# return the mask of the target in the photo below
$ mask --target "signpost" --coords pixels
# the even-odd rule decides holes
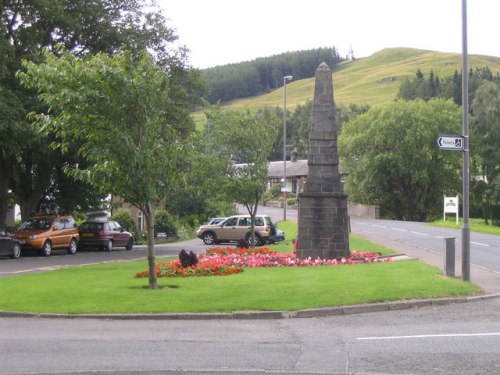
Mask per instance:
[[[467,0],[462,0],[462,126],[462,136],[449,136],[443,135],[438,137],[437,142],[440,149],[449,150],[459,150],[463,151],[462,181],[463,183],[463,216],[462,239],[462,279],[465,281],[470,281],[470,237],[469,214],[469,173],[470,163],[469,146],[470,142],[469,135],[469,100],[468,61],[467,28]]]
[[[449,150],[464,150],[464,141],[463,136],[449,135],[440,135],[437,140],[437,143],[440,149]]]
[[[437,139],[438,147],[443,150],[454,150],[463,151],[464,156],[463,175],[463,214],[464,226],[462,230],[462,278],[465,282],[470,280],[470,237],[468,225],[468,210],[469,188],[468,181],[469,177],[468,152],[468,142],[466,147],[465,143],[468,139],[468,131],[464,130],[464,135],[439,135]],[[444,207],[443,220],[446,220],[446,213],[456,213],[456,223],[458,226],[458,220],[459,208],[458,197],[448,197],[444,196]],[[467,119],[463,122],[467,124]],[[465,118],[467,115],[463,114]]]

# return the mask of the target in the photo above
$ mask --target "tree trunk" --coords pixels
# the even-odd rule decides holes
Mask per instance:
[[[147,238],[147,254],[149,274],[149,285],[150,289],[158,289],[158,286],[156,272],[155,256],[154,239],[154,215],[152,207],[150,202],[148,202],[144,214],[146,224]]]
[[[10,205],[8,203],[9,194],[8,193],[10,187],[9,182],[11,178],[11,167],[14,161],[8,156],[0,158],[0,228],[6,228],[6,219],[7,213],[10,209]]]

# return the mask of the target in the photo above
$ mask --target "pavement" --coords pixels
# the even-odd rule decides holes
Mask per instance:
[[[230,319],[279,319],[308,318],[328,316],[390,311],[443,305],[447,304],[473,302],[494,298],[500,298],[500,274],[475,265],[471,264],[470,281],[480,286],[483,291],[480,295],[465,297],[454,297],[427,299],[407,300],[326,308],[308,309],[296,311],[249,311],[226,313],[174,313],[152,314],[43,314],[16,312],[0,311],[0,317],[26,317],[49,318],[63,318],[74,319],[78,318],[95,319],[133,320],[137,319],[150,320],[207,320]],[[430,265],[443,269],[443,256],[438,254],[397,241],[358,230],[352,230],[353,234],[364,238],[392,249],[398,253],[393,260],[418,259]],[[459,261],[456,271],[456,277],[460,278],[461,264]]]

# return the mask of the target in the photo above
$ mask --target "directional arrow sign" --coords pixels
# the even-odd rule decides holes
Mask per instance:
[[[463,143],[464,145],[463,137],[461,136],[447,135],[442,135],[438,137],[437,142],[440,149],[449,150],[463,150],[464,148]]]

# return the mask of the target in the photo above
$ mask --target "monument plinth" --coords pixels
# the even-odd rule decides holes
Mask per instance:
[[[317,68],[315,75],[315,87],[312,111],[312,124],[309,138],[310,142],[308,158],[308,175],[303,192],[299,196],[297,257],[302,259],[307,257],[329,259],[337,259],[349,256],[349,231],[347,194],[343,194],[339,170],[339,160],[337,148],[337,129],[333,96],[333,88],[332,73],[327,64],[323,63]]]

